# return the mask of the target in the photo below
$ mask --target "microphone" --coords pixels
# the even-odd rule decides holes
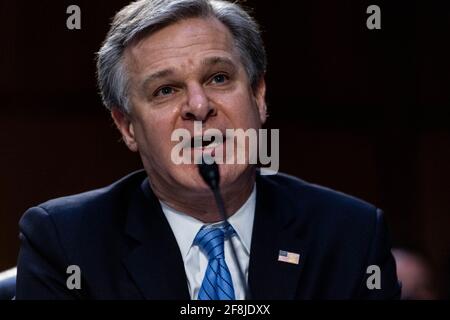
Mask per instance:
[[[220,179],[220,175],[218,166],[214,160],[211,165],[204,162],[201,162],[198,166],[199,172],[201,176],[205,182],[210,188],[212,191],[217,190],[219,190]]]
[[[200,175],[213,192],[218,209],[221,216],[226,225],[230,225],[229,224],[222,196],[221,196],[219,184],[220,184],[220,174],[218,166],[214,160],[210,165],[202,161],[198,166],[199,171]],[[236,261],[239,277],[244,287],[244,289],[246,300],[251,300],[249,288],[241,266],[237,256],[236,250],[230,238],[229,242],[233,258]]]

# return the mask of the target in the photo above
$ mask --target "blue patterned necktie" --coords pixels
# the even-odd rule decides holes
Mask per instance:
[[[198,296],[198,300],[235,300],[235,297],[232,279],[230,272],[225,261],[224,250],[224,239],[230,237],[236,232],[229,224],[225,226],[215,227],[202,227],[194,240],[194,245],[198,245],[202,252],[205,253],[208,259],[208,265],[205,274]]]

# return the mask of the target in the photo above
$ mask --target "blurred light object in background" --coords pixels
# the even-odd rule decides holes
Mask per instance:
[[[402,285],[402,289],[401,300],[432,300],[437,299],[437,295],[433,281],[433,275],[429,264],[424,257],[420,256],[420,255],[407,250],[397,248],[392,250],[392,252],[396,261],[397,269],[397,275]]]

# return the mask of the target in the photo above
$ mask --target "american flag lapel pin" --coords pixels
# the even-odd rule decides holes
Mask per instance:
[[[278,261],[293,264],[298,265],[300,261],[300,256],[299,254],[281,250],[279,252]]]

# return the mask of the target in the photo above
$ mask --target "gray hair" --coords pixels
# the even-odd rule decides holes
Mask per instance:
[[[253,90],[255,90],[266,69],[266,55],[258,24],[248,13],[237,4],[222,0],[139,0],[130,4],[117,13],[105,40],[97,55],[97,80],[104,105],[110,110],[115,106],[126,113],[130,113],[130,102],[128,97],[129,83],[123,58],[124,52],[131,41],[150,34],[164,27],[183,19],[197,17],[215,17],[225,25],[232,34],[242,62],[250,81]]]

